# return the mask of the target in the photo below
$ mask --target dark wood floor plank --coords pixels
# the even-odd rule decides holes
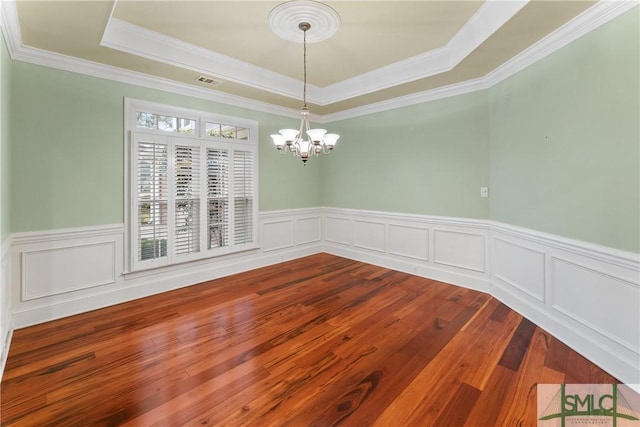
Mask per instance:
[[[525,318],[523,318],[505,351],[499,363],[500,365],[513,370],[514,371],[518,371],[521,363],[528,348],[536,326],[531,322]]]
[[[570,353],[570,349],[563,343],[559,340],[554,337],[550,338],[549,348],[545,360],[545,366],[549,368],[557,371],[562,372],[566,371],[569,353]]]
[[[492,314],[490,319],[498,322],[502,322],[511,312],[511,311],[507,306],[502,303],[500,303],[496,308]]]
[[[537,394],[536,387],[540,380],[544,369],[544,364],[548,348],[549,334],[534,326],[534,330],[529,339],[529,345],[526,349],[515,378],[515,381],[511,382],[508,392],[509,398],[503,402],[497,421],[501,426],[536,426]],[[529,336],[528,332],[522,335]]]
[[[479,390],[465,383],[462,382],[442,412],[433,425],[440,427],[458,427],[463,426],[482,392]]]
[[[499,365],[498,364],[492,372],[486,385],[471,411],[468,415],[465,423],[459,425],[466,427],[495,426],[500,426],[499,417],[504,403],[512,400],[511,390],[513,389],[513,383],[516,379],[517,372]]]
[[[326,254],[318,254],[15,331],[2,383],[0,425],[114,426],[244,425],[248,426],[353,425],[441,425],[535,425],[535,386],[537,382],[618,382],[611,376],[490,296],[479,292]]]

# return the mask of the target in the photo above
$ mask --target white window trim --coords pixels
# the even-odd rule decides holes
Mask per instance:
[[[258,152],[258,121],[168,105],[125,97],[124,102],[124,216],[125,220],[124,235],[125,274],[184,263],[258,248],[258,204],[259,198],[258,189],[259,163]],[[234,244],[231,232],[234,222],[232,183],[229,192],[229,246],[205,250],[201,252],[184,255],[175,255],[167,248],[168,260],[160,262],[137,262],[134,249],[137,236],[137,229],[133,209],[137,209],[136,194],[132,189],[136,170],[134,134],[144,134],[154,139],[182,143],[186,145],[199,145],[204,153],[207,147],[229,149],[230,168],[233,161],[233,148],[252,152],[254,157],[253,202],[253,212],[252,243]],[[196,119],[197,123],[197,133],[191,134],[141,128],[136,127],[136,111],[144,111],[162,115]],[[249,140],[229,140],[206,135],[206,122],[223,123],[249,129]],[[200,232],[200,239],[206,241],[206,216],[201,215],[206,208],[206,195],[203,195],[205,203],[201,203]],[[201,145],[201,141],[206,141],[206,147]],[[231,182],[233,171],[231,167],[230,176]],[[170,154],[169,165],[173,163]]]

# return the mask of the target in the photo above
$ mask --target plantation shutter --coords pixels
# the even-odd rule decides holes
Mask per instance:
[[[207,225],[208,241],[207,248],[210,249],[229,247],[229,155],[228,150],[218,149],[207,149]]]
[[[233,179],[234,205],[234,245],[240,245],[254,242],[253,218],[254,214],[254,156],[253,152],[249,151],[234,150]]]
[[[127,243],[127,273],[180,264],[257,248],[257,176],[258,166],[257,123],[242,119],[134,100],[125,100],[125,114],[128,118],[126,129],[130,144],[125,153],[127,187],[125,201],[127,208],[125,236]]]
[[[200,171],[200,146],[190,146],[176,145],[174,153],[174,175],[175,179],[174,186],[175,191],[174,196],[174,251],[175,255],[184,255],[200,251],[200,188],[201,184]]]
[[[135,177],[137,183],[136,191],[137,220],[136,224],[137,238],[137,261],[152,260],[167,257],[168,225],[168,198],[169,194],[168,183],[168,144],[149,141],[141,141],[136,144],[137,173]]]

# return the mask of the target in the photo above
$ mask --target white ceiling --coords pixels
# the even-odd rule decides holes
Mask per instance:
[[[316,117],[334,119],[489,86],[497,74],[509,74],[601,24],[606,19],[632,7],[635,2],[600,2],[573,0],[448,1],[326,1],[340,17],[340,26],[332,38],[307,45],[309,105]],[[273,106],[284,112],[301,107],[302,89],[302,45],[278,37],[268,26],[268,15],[281,1],[2,1],[3,30],[14,58],[49,65],[64,63],[105,75],[129,76],[175,82],[176,86],[216,98]],[[209,77],[221,83],[211,87],[195,80],[199,76]]]

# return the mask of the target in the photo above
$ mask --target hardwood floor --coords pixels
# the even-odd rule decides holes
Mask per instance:
[[[547,333],[486,294],[326,254],[321,254],[15,331],[1,386],[1,424],[9,426],[180,426],[184,425],[313,426],[351,425],[402,426],[536,426],[536,383],[610,383],[618,381]]]

